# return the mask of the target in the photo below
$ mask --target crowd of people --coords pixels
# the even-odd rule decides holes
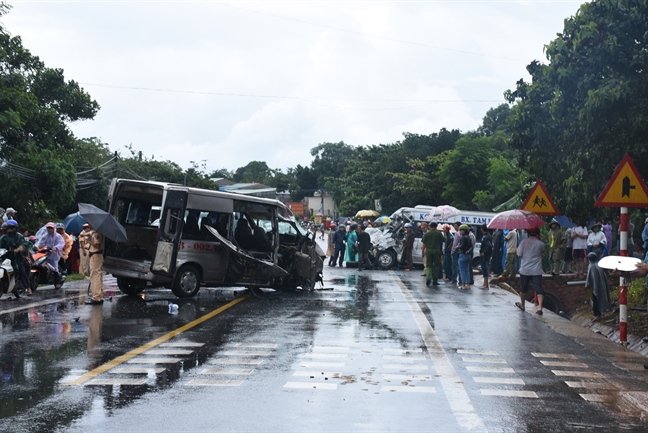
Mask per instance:
[[[76,236],[67,233],[62,223],[49,222],[44,225],[45,231],[38,239],[35,235],[29,235],[29,230],[19,225],[16,219],[17,211],[11,207],[6,209],[0,208],[0,216],[3,221],[0,231],[0,249],[7,249],[7,258],[11,259],[13,269],[24,288],[27,296],[31,296],[33,292],[29,275],[33,264],[32,253],[44,249],[50,250],[46,261],[52,272],[54,289],[60,289],[62,285],[62,274],[67,274],[72,268],[71,263],[78,258],[79,263],[78,272],[91,280],[92,298],[88,303],[99,304],[103,302],[103,279],[102,270],[104,237],[87,223],[83,225],[83,230]]]
[[[613,246],[613,227],[608,221],[596,222],[587,227],[586,223],[580,223],[574,227],[564,229],[558,220],[552,218],[546,236],[546,242],[542,240],[538,228],[526,230],[489,230],[486,225],[480,226],[480,247],[479,254],[483,279],[482,289],[488,290],[490,276],[509,277],[520,275],[520,302],[515,303],[521,310],[525,309],[525,299],[530,288],[535,291],[537,303],[537,314],[542,315],[544,295],[542,287],[542,275],[547,271],[552,275],[575,273],[577,278],[585,278],[586,287],[591,293],[593,312],[596,320],[600,320],[601,312],[608,311],[611,304],[605,271],[598,266],[599,260],[609,254],[618,253],[620,246],[618,241]],[[473,252],[478,240],[471,226],[456,222],[452,224],[424,223],[414,227],[410,222],[404,225],[403,249],[400,265],[407,271],[413,269],[413,259],[412,255],[416,229],[422,232],[421,245],[427,286],[437,286],[441,278],[447,283],[456,284],[459,289],[466,290],[474,284],[472,268]],[[344,261],[358,262],[359,269],[371,268],[369,253],[372,247],[370,237],[365,231],[370,225],[366,220],[364,223],[330,224],[327,255],[329,259],[329,267],[342,266]],[[641,235],[643,246],[643,262],[631,276],[639,278],[648,274],[648,217]],[[635,227],[631,222],[628,227],[628,256],[636,256],[633,232]]]

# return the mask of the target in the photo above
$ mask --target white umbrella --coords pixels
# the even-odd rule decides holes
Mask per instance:
[[[428,220],[445,221],[452,217],[459,215],[461,211],[453,206],[447,205],[442,205],[436,207],[433,211],[428,214]]]

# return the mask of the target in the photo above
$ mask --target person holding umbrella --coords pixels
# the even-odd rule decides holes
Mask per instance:
[[[94,229],[90,223],[89,227],[91,233],[88,239],[89,251],[90,281],[92,292],[92,296],[90,300],[85,303],[91,305],[96,305],[103,304],[103,299],[104,295],[103,290],[103,273],[102,269],[103,263],[103,253],[105,242],[105,236]]]

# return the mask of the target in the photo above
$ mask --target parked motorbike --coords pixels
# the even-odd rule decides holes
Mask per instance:
[[[50,247],[41,247],[33,255],[33,263],[30,275],[30,285],[33,292],[37,289],[39,284],[55,284],[54,277],[54,269],[47,261],[48,257],[51,255],[52,251]],[[62,286],[66,279],[66,271],[59,267],[59,284]]]
[[[0,296],[6,293],[10,293],[19,299],[26,289],[23,284],[20,278],[18,278],[13,268],[11,260],[14,252],[3,248],[0,251],[0,287],[1,291]]]

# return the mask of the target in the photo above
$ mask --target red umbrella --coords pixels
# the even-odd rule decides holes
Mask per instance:
[[[523,210],[511,210],[509,211],[501,212],[494,217],[488,225],[488,229],[528,229],[540,227],[546,224],[539,216],[532,212]]]

